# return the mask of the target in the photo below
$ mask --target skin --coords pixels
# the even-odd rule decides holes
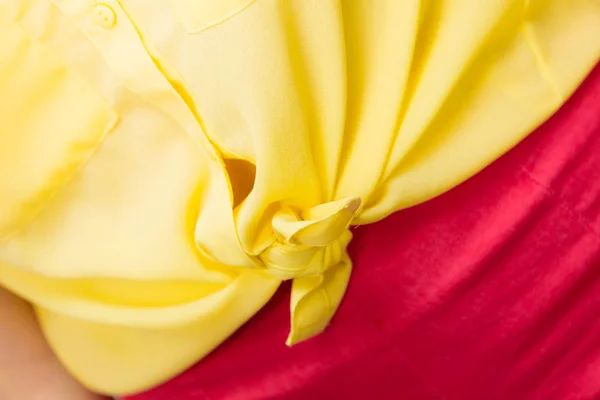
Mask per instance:
[[[31,306],[27,303],[0,287],[0,400],[107,400],[110,398],[91,393],[72,378],[59,362],[44,339]]]

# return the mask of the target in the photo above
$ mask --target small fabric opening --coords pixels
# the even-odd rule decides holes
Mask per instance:
[[[252,190],[254,186],[256,172],[256,168],[254,164],[248,161],[240,159],[233,159],[224,159],[224,161],[231,184],[234,198],[234,208],[243,202]]]

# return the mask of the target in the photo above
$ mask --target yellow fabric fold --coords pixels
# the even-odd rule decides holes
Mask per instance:
[[[466,180],[517,143],[561,106],[600,58],[600,7],[596,0],[444,0],[440,1],[352,0],[143,0],[104,0],[101,5],[91,0],[0,0],[0,284],[34,304],[46,337],[66,367],[90,388],[113,394],[133,393],[163,382],[201,359],[261,309],[283,280],[292,280],[290,346],[325,330],[342,301],[353,267],[347,252],[352,226],[380,220],[393,212],[427,200]]]
[[[58,62],[55,56],[33,40],[16,24],[0,13],[0,24],[2,24],[0,52],[0,109],[0,195],[0,238],[7,237],[20,226],[32,220],[42,209],[45,201],[52,196],[57,188],[72,178],[81,165],[92,155],[98,144],[111,129],[118,117],[109,105],[105,102],[82,80]],[[79,123],[66,125],[60,122],[74,113],[78,115]],[[46,131],[60,131],[55,135],[46,135]],[[14,170],[18,164],[19,172]]]
[[[291,330],[286,342],[290,346],[309,338],[323,331],[327,326],[341,302],[350,278],[351,270],[351,262],[347,254],[342,254],[342,259],[335,267],[319,275],[295,278],[292,285],[291,306]]]

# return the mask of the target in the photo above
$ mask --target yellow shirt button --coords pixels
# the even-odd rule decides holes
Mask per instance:
[[[94,14],[95,20],[97,24],[104,28],[111,28],[115,25],[116,21],[116,14],[114,10],[109,6],[105,4],[97,4],[94,8]]]

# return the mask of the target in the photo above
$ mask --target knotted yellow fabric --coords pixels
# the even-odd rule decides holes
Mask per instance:
[[[208,354],[261,308],[284,280],[292,280],[290,345],[323,332],[340,304],[352,272],[346,249],[351,240],[351,226],[378,221],[393,212],[425,201],[466,180],[509,149],[547,118],[566,100],[600,57],[600,4],[595,0],[454,0],[450,1],[342,0],[0,0],[0,284],[33,303],[48,341],[68,369],[90,388],[117,395],[143,390],[170,378]]]
[[[272,221],[272,227],[276,240],[258,254],[259,265],[263,265],[271,275],[284,280],[294,279],[292,290],[292,329],[287,343],[291,345],[312,336],[325,328],[340,301],[348,281],[351,263],[346,251],[352,236],[349,230],[350,224],[355,217],[360,205],[360,198],[349,198],[315,206],[303,212],[297,213],[288,208],[284,208],[275,214]],[[331,284],[323,283],[326,275],[332,280]]]

